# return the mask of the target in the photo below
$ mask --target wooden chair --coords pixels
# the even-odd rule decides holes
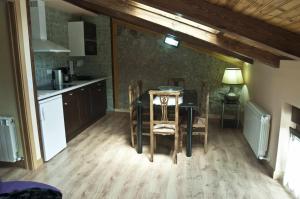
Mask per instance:
[[[185,88],[185,79],[183,78],[169,78],[168,81],[168,85],[171,86],[180,86],[184,88]]]
[[[131,141],[132,147],[135,147],[135,142],[137,127],[137,110],[136,101],[138,97],[142,94],[142,81],[140,80],[136,81],[131,81],[128,88],[129,99],[129,103],[130,121]],[[148,111],[144,112],[143,110],[143,119],[147,118],[148,121],[143,121],[143,125],[142,129],[143,131],[143,135],[150,135],[149,130],[149,123],[150,125],[149,118],[149,113]],[[148,118],[147,116],[148,114]]]
[[[178,91],[157,91],[151,90],[150,92],[149,90],[150,98],[150,152],[151,154],[150,161],[153,162],[153,156],[154,150],[156,147],[156,135],[171,135],[175,137],[174,146],[173,160],[176,165],[177,161],[177,155],[179,140],[179,98],[180,92]],[[160,115],[156,114],[159,113],[154,110],[154,97],[158,97],[156,98],[159,99],[159,105],[161,110],[161,114]],[[171,108],[175,109],[175,117],[173,120],[169,120],[168,115],[168,109],[173,109]],[[171,101],[171,96],[175,101],[174,106],[167,106],[169,105],[169,101]]]
[[[208,132],[208,124],[209,106],[209,93],[208,89],[202,89],[203,94],[202,95],[204,96],[204,100],[200,100],[205,104],[205,109],[204,111],[200,108],[198,116],[196,116],[193,122],[193,135],[200,135],[200,137],[201,139],[203,135],[204,137],[204,152],[207,153]],[[182,147],[183,135],[187,133],[187,125],[185,121],[181,126],[181,132],[180,145],[180,149],[182,149]]]
[[[139,96],[139,91],[138,86],[136,82],[131,82],[129,85],[128,89],[129,93],[129,103],[130,121],[130,125],[131,137],[131,141],[132,147],[135,147],[135,139],[137,123],[136,121],[137,117],[136,100]]]

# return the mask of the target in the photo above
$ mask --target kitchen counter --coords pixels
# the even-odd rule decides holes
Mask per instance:
[[[110,77],[101,77],[103,78],[92,79],[94,80],[82,81],[73,81],[70,83],[65,83],[65,85],[71,85],[69,84],[74,85],[60,90],[37,90],[38,100],[42,100],[47,98],[61,94],[75,89],[85,86],[101,81],[106,80],[112,78]]]

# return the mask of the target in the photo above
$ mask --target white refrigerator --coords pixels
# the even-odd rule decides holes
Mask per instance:
[[[57,96],[53,97],[39,101],[40,114],[42,139],[43,153],[44,161],[48,161],[61,151],[66,147],[66,138],[64,118],[63,108],[62,95]]]

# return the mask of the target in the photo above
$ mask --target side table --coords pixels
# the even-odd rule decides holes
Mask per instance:
[[[224,116],[227,108],[232,108],[229,110],[234,110],[235,114],[233,115],[235,119],[232,120],[235,120],[236,124],[236,128],[240,127],[239,126],[240,120],[240,110],[241,106],[239,100],[234,101],[222,100],[221,103],[222,103],[221,118],[221,127],[224,128],[224,118],[225,120]]]

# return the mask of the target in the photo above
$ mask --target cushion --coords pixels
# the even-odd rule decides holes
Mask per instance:
[[[174,124],[156,124],[155,126],[154,124],[153,131],[153,132],[158,133],[168,133],[172,134],[175,133],[175,129],[176,129]]]

